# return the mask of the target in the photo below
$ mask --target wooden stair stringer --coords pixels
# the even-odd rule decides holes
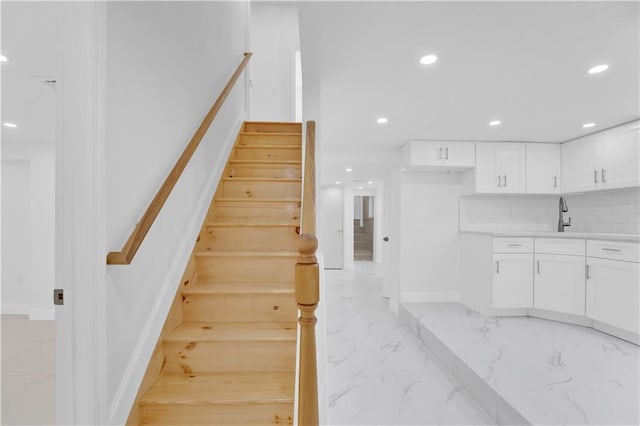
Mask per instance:
[[[300,177],[302,138],[300,123],[256,123],[246,122],[239,132],[193,249],[189,262],[126,424],[293,424],[293,411],[297,317],[297,308],[295,304],[293,274],[297,254],[295,244],[299,230],[301,182]],[[238,158],[239,149],[253,154]],[[293,134],[299,134],[299,148],[295,146]],[[261,132],[268,134],[262,141]],[[245,273],[254,267],[255,273]],[[226,395],[224,389],[232,390]]]

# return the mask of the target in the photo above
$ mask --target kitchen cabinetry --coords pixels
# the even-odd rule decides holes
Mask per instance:
[[[526,192],[538,194],[553,194],[560,193],[561,161],[561,146],[558,144],[525,143],[526,157]]]
[[[548,238],[544,239],[535,238],[534,307],[540,309],[577,315],[585,315],[585,240],[557,239]]]
[[[533,278],[532,274],[533,262],[533,238],[495,238],[493,242],[493,262],[492,305],[493,309],[512,308],[528,308],[533,306]]]
[[[561,148],[563,192],[577,192],[638,186],[640,182],[640,147],[640,122],[635,122],[562,144]]]
[[[595,320],[636,334],[640,333],[639,285],[639,277],[640,265],[638,258],[638,244],[615,243],[596,241],[588,241],[587,246],[586,315]]]
[[[475,177],[476,191],[479,193],[524,193],[526,177],[525,144],[521,143],[476,143],[476,162]]]
[[[471,142],[449,142],[427,141],[411,141],[402,148],[401,157],[402,157],[401,166],[409,171],[424,171],[433,172],[462,171],[475,167],[475,144]]]

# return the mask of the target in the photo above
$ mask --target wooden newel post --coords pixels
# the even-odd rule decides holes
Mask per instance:
[[[300,325],[300,363],[299,386],[298,426],[317,426],[319,422],[318,413],[318,396],[315,328],[316,320],[315,311],[319,301],[319,268],[315,254],[318,246],[316,237],[311,234],[301,234],[298,240],[298,248],[299,254],[295,271],[295,295],[297,304],[300,311],[300,316],[298,321]]]

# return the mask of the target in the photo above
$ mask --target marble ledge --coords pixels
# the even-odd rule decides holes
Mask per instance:
[[[567,232],[562,233],[558,232],[523,231],[520,232],[516,231],[504,232],[484,231],[460,230],[459,234],[469,234],[486,235],[492,237],[526,237],[549,238],[583,239],[588,240],[603,240],[610,241],[633,242],[640,243],[640,235],[636,234],[593,233]]]

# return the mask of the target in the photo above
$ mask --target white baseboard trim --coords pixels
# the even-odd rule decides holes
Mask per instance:
[[[162,284],[154,305],[142,333],[140,340],[131,357],[124,375],[109,408],[108,419],[108,424],[125,424],[129,415],[160,334],[191,253],[194,241],[199,232],[208,210],[211,200],[223,172],[237,136],[245,120],[246,114],[244,108],[238,115],[234,124],[224,140],[224,148],[212,169],[212,173],[200,198],[191,221],[187,227],[166,278]]]
[[[28,304],[9,304],[2,303],[0,310],[1,314],[6,315],[25,315],[29,316],[29,320],[43,320],[50,321],[55,320],[55,311],[54,307],[48,307],[36,306]]]
[[[426,303],[449,302],[460,302],[461,294],[460,296],[460,291],[426,291],[422,292],[402,292],[401,297],[401,303]]]
[[[11,304],[7,303],[7,304],[3,303],[1,306],[1,314],[6,315],[29,315],[33,307],[32,305],[24,304]]]

